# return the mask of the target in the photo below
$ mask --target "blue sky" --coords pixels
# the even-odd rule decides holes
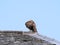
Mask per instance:
[[[28,30],[25,26],[25,22],[32,19],[33,20],[34,20],[37,26],[37,29],[39,33],[40,34],[53,38],[60,41],[60,0],[0,0],[0,30],[3,30],[1,31],[6,30],[4,31],[8,30],[12,30],[17,31],[15,30],[22,31],[28,31]]]

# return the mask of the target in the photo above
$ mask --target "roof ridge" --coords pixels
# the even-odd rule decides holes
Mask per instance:
[[[50,38],[46,36],[44,36],[40,34],[40,35],[37,33],[33,34],[28,34],[26,35],[32,36],[36,38],[44,40],[49,42],[53,44],[60,45],[60,42],[54,39]]]

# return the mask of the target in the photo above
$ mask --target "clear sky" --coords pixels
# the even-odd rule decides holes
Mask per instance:
[[[37,29],[39,33],[40,34],[53,38],[60,41],[60,0],[0,0],[0,30],[6,30],[4,31],[8,30],[12,30],[17,31],[15,30],[24,31],[28,31],[28,30],[25,26],[25,22],[32,19],[33,20],[34,20],[37,26]]]

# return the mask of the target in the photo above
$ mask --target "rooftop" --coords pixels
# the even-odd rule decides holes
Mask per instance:
[[[48,38],[47,36],[44,36],[40,34],[40,36],[36,31],[35,33],[29,32],[17,31],[0,31],[0,44],[3,45],[33,45],[31,44],[36,45],[60,45],[60,42],[55,40],[55,39]]]

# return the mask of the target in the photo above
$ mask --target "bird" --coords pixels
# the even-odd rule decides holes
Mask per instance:
[[[27,28],[33,32],[37,32],[36,25],[34,21],[32,20],[30,20],[25,23],[25,24]]]

